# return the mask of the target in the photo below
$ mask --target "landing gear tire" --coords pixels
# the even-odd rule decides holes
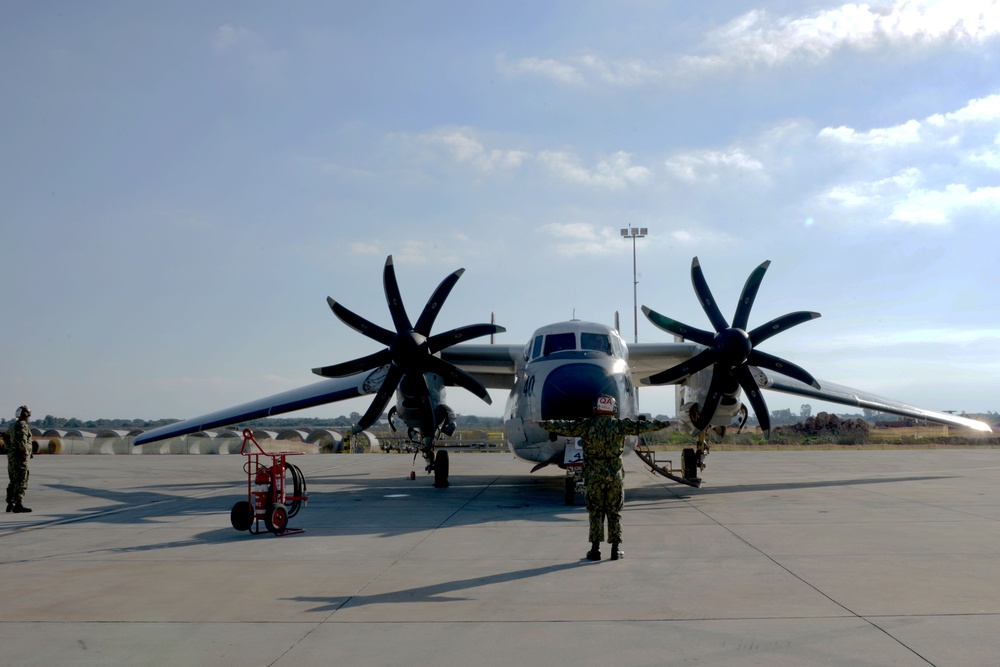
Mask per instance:
[[[245,501],[240,501],[235,503],[231,511],[231,523],[234,529],[242,532],[250,529],[253,521],[253,516],[250,507],[249,502]]]
[[[436,488],[447,488],[449,485],[448,476],[449,478],[449,459],[447,450],[437,450],[434,462],[434,476],[435,480],[433,486]]]
[[[568,476],[565,480],[565,497],[564,501],[566,506],[575,506],[575,498],[576,484],[574,478]]]
[[[288,522],[288,512],[286,507],[282,504],[274,504],[264,516],[265,525],[270,532],[275,533],[281,533],[287,528]]]
[[[683,475],[685,479],[694,480],[698,479],[698,466],[699,458],[695,448],[685,448],[682,452],[682,465]]]

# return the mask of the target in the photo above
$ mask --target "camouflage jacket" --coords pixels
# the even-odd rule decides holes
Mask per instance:
[[[32,436],[30,428],[26,422],[21,420],[16,420],[9,428],[4,437],[4,440],[8,457],[17,456],[28,458],[32,452]]]
[[[620,419],[605,415],[599,415],[594,417],[574,420],[556,420],[539,422],[539,426],[545,430],[567,436],[581,438],[584,456],[584,475],[585,479],[597,474],[621,476],[623,468],[621,460],[625,445],[625,435],[636,435],[669,427],[668,421]]]

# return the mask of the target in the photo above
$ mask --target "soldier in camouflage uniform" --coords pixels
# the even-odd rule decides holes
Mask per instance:
[[[4,438],[8,461],[8,473],[10,482],[7,488],[7,501],[6,512],[23,513],[33,511],[23,506],[22,502],[27,486],[29,474],[28,467],[28,461],[32,454],[31,432],[27,423],[31,413],[26,406],[21,406],[16,413],[17,420],[7,431]]]
[[[636,435],[669,427],[669,422],[654,420],[636,420],[616,418],[617,408],[615,398],[603,394],[598,398],[594,417],[584,419],[543,421],[538,423],[542,429],[568,436],[581,438],[583,451],[583,477],[586,488],[586,505],[589,515],[589,539],[592,548],[586,555],[587,559],[596,561],[601,559],[599,545],[604,539],[604,522],[606,516],[608,527],[608,540],[612,545],[611,559],[616,560],[625,556],[619,546],[622,541],[621,514],[624,503],[624,472],[622,461],[626,435]]]

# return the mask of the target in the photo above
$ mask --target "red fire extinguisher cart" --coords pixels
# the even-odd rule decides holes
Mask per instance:
[[[260,522],[264,524],[266,530],[278,535],[305,532],[301,529],[288,529],[288,520],[295,516],[308,499],[305,479],[300,469],[286,461],[286,457],[302,454],[298,452],[266,453],[255,439],[250,429],[244,429],[241,455],[247,457],[244,467],[247,477],[247,499],[236,502],[231,511],[231,524],[237,530],[257,534],[261,533]],[[286,493],[287,481],[291,482],[291,493]]]

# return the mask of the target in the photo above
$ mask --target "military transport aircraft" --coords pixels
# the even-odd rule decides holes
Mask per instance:
[[[637,418],[637,386],[672,384],[678,388],[678,418],[698,435],[697,446],[683,450],[680,469],[661,465],[653,454],[632,440],[628,444],[655,471],[681,483],[699,487],[711,428],[722,436],[729,427],[743,428],[749,413],[741,399],[744,395],[766,435],[770,429],[769,415],[761,388],[987,432],[987,424],[950,414],[926,410],[813,378],[804,368],[756,348],[784,330],[820,316],[817,312],[793,312],[748,330],[749,315],[769,262],[761,263],[748,277],[731,323],[726,320],[714,300],[696,256],[691,265],[692,284],[714,331],[695,328],[671,319],[643,305],[643,312],[655,326],[673,335],[672,342],[627,344],[613,326],[574,320],[539,327],[526,345],[470,344],[465,341],[505,331],[495,324],[475,324],[432,335],[431,330],[441,307],[465,269],[454,271],[437,287],[414,325],[403,306],[391,255],[384,265],[383,283],[394,331],[373,323],[328,297],[328,304],[340,321],[386,348],[358,359],[313,369],[324,381],[152,430],[133,440],[138,445],[374,393],[373,402],[351,431],[357,433],[379,421],[395,392],[397,404],[389,411],[390,425],[399,417],[438,487],[448,485],[449,465],[446,448],[436,448],[440,438],[455,431],[455,415],[445,402],[445,387],[459,385],[490,403],[487,387],[510,390],[504,413],[504,438],[511,453],[536,465],[533,471],[552,463],[567,470],[566,501],[571,504],[579,473],[581,452],[577,439],[549,433],[538,426],[537,421],[591,416],[598,394],[615,396],[621,417]]]

